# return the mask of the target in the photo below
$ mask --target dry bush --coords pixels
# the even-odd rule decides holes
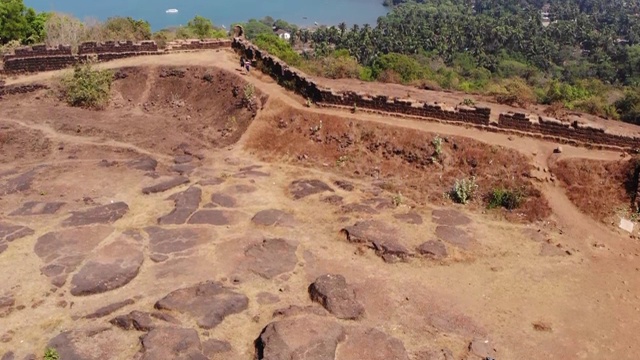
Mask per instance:
[[[60,13],[53,13],[47,20],[44,26],[46,35],[45,42],[47,46],[67,45],[71,45],[73,50],[77,50],[78,45],[85,39],[86,27],[80,20],[71,15]]]
[[[566,110],[563,103],[561,102],[554,102],[543,110],[544,114],[551,117],[560,118],[566,113]]]
[[[551,169],[561,183],[565,187],[568,198],[583,212],[600,221],[606,221],[616,214],[620,209],[629,209],[631,202],[630,195],[625,186],[629,179],[632,165],[631,161],[604,161],[581,159],[566,159],[558,162]]]
[[[501,104],[506,104],[512,106],[518,106],[526,109],[528,106],[537,102],[536,96],[533,90],[523,79],[517,78],[504,80],[499,89],[496,89],[490,94],[494,96],[496,101]]]
[[[388,69],[386,70],[385,70],[378,76],[377,80],[384,83],[388,83],[401,84],[403,83],[400,74],[392,70]]]

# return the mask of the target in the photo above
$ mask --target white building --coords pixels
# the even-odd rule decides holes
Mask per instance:
[[[284,40],[290,40],[291,36],[291,34],[290,33],[285,31],[281,29],[280,29],[275,32],[278,37]]]

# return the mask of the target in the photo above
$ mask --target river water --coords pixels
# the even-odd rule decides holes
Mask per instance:
[[[245,21],[251,18],[261,18],[269,16],[302,26],[312,26],[315,22],[326,25],[334,25],[345,21],[348,25],[369,23],[374,26],[378,17],[386,14],[388,8],[382,7],[382,0],[184,0],[180,1],[174,0],[24,0],[25,4],[39,11],[55,11],[71,14],[83,20],[90,18],[101,20],[114,16],[128,16],[149,21],[154,31],[171,26],[183,25],[197,14],[209,18],[218,26],[225,25],[228,29],[230,24]],[[178,14],[167,14],[166,9],[178,9]]]

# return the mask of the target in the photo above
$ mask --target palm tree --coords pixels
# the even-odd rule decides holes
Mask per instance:
[[[342,23],[339,23],[338,27],[340,31],[340,36],[343,37],[344,37],[346,30],[347,26],[345,22],[340,22]]]

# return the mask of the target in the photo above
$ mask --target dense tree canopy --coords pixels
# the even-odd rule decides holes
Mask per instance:
[[[11,41],[18,40],[25,44],[33,43],[42,41],[44,37],[44,27],[48,14],[44,13],[36,13],[34,9],[25,6],[22,0],[0,0],[0,45],[4,45]]]

